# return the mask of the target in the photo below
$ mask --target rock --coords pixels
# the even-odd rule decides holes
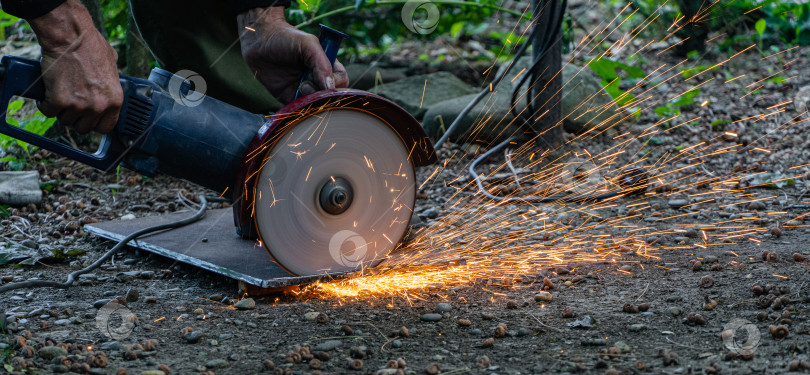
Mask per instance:
[[[538,302],[548,302],[552,301],[553,297],[551,293],[546,291],[541,291],[539,292],[534,297],[535,301]]]
[[[750,211],[761,211],[766,209],[766,205],[762,202],[760,201],[753,201],[748,204],[747,209]]]
[[[68,353],[66,349],[56,346],[46,346],[39,349],[37,354],[44,359],[49,360],[61,356],[66,356]]]
[[[217,369],[224,368],[229,366],[229,364],[226,360],[222,359],[213,359],[206,362],[205,366],[210,369]]]
[[[39,173],[36,171],[2,171],[0,174],[0,203],[15,206],[24,206],[31,203],[38,204],[42,201],[42,193],[39,183]]]
[[[61,319],[54,321],[54,323],[52,324],[59,326],[63,325],[67,325],[71,322],[70,321],[69,319]]]
[[[673,208],[678,208],[683,207],[689,205],[689,201],[686,199],[672,199],[668,201],[668,205]]]
[[[682,312],[682,310],[678,307],[672,307],[669,309],[669,313],[673,316],[679,316]]]
[[[153,271],[144,271],[140,273],[139,276],[142,279],[150,279],[154,278],[156,273]]]
[[[199,331],[193,331],[185,334],[183,337],[184,340],[189,343],[197,343],[202,337],[202,333]]]
[[[108,352],[120,350],[121,347],[119,343],[115,341],[109,341],[101,344],[100,349],[103,351]]]
[[[141,375],[165,375],[167,374],[163,371],[159,370],[147,370],[143,372],[142,371]]]
[[[793,101],[794,108],[796,113],[803,113],[809,109],[810,109],[810,85],[799,88],[797,93]]]
[[[626,354],[630,352],[631,350],[631,348],[626,342],[622,341],[617,341],[614,345],[616,348],[620,349],[623,354]]]
[[[438,303],[434,311],[437,313],[441,314],[446,312],[450,312],[453,308],[449,303]]]
[[[126,214],[122,216],[121,216],[120,220],[132,220],[136,218],[136,216],[135,215],[130,213],[131,214]]]
[[[441,314],[433,313],[427,313],[420,316],[420,320],[427,322],[437,322],[441,320],[442,319],[442,315]]]
[[[243,310],[250,310],[255,308],[255,301],[251,298],[245,298],[235,303],[234,306],[236,309]]]
[[[401,340],[397,339],[392,342],[392,347],[397,348],[401,348],[403,344]]]
[[[439,213],[437,209],[432,207],[425,210],[421,213],[421,216],[423,216],[428,219],[436,219],[439,215]]]
[[[138,289],[130,288],[127,292],[125,297],[128,303],[135,302],[137,302],[139,298],[139,293]]]
[[[338,340],[328,340],[318,344],[313,348],[313,352],[316,351],[323,351],[325,352],[334,350],[342,346],[342,341]]]
[[[574,321],[575,322],[566,323],[567,326],[574,328],[587,329],[592,327],[594,323],[593,318],[589,315],[585,315],[582,319]]]
[[[508,137],[519,131],[519,127],[512,123],[513,118],[509,113],[509,104],[512,94],[505,91],[495,91],[482,99],[476,106],[461,119],[459,124],[450,136],[450,140],[454,141],[470,139],[471,134],[474,134],[474,139],[492,142]],[[441,102],[431,106],[425,114],[422,124],[428,136],[434,139],[440,138],[458,115],[478,94],[472,94]]]
[[[116,275],[115,280],[119,282],[125,283],[130,282],[138,276],[139,272],[137,271],[130,271],[126,272],[122,272]]]
[[[622,119],[625,115],[604,91],[598,79],[586,68],[581,68],[568,63],[562,70],[562,105],[563,127],[568,132],[577,133],[593,127],[605,128]],[[484,98],[462,119],[456,131],[450,136],[451,140],[464,139],[470,134],[466,131],[475,127],[477,131],[475,138],[490,142],[508,137],[518,130],[518,126],[510,125],[514,119],[509,110],[512,92],[524,74],[531,64],[531,57],[524,57],[515,63],[501,83],[490,96]],[[475,95],[468,95],[432,105],[425,115],[423,125],[429,136],[436,138],[443,133],[441,125],[446,129]],[[514,111],[519,113],[525,106],[525,97],[519,98],[529,85],[524,85],[518,96],[519,103]],[[499,73],[508,67],[505,63],[500,67]],[[511,80],[519,74],[519,79]],[[482,120],[485,124],[480,127]]]
[[[477,92],[475,88],[471,87],[450,73],[446,72],[439,72],[429,74],[410,77],[379,86],[374,91],[379,95],[396,102],[415,117],[420,118],[426,113],[428,109],[437,103]]]
[[[648,327],[644,324],[638,323],[637,324],[633,324],[629,326],[629,330],[632,332],[639,332],[646,329]]]
[[[388,68],[380,67],[374,64],[348,64],[345,67],[349,77],[349,83],[351,88],[370,91],[379,83],[389,83],[406,78],[406,68]],[[378,74],[382,82],[377,82]]]

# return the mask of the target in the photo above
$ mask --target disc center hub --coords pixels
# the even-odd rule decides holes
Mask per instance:
[[[325,183],[320,190],[319,196],[318,200],[323,210],[330,214],[337,215],[346,211],[350,206],[353,199],[353,190],[351,184],[346,179],[339,177],[335,178],[332,178]]]

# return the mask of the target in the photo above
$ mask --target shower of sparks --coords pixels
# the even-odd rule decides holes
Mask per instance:
[[[700,142],[679,145],[653,155],[653,137],[696,126],[711,127],[712,117],[675,114],[644,126],[637,125],[634,134],[619,126],[632,117],[631,112],[647,113],[707,84],[722,85],[738,80],[750,80],[739,99],[744,104],[770,78],[784,72],[786,68],[759,80],[743,75],[721,80],[709,72],[743,56],[759,56],[754,44],[701,71],[684,73],[688,60],[662,65],[627,90],[629,101],[614,115],[611,108],[589,106],[587,97],[580,105],[587,115],[612,114],[608,120],[592,126],[556,150],[540,151],[524,145],[514,144],[506,159],[493,157],[478,169],[489,192],[502,197],[601,194],[618,190],[616,176],[626,167],[643,168],[650,178],[650,189],[640,195],[624,194],[599,201],[538,203],[497,201],[480,194],[468,176],[442,177],[447,165],[464,166],[471,158],[459,154],[445,155],[444,163],[426,170],[426,180],[417,185],[420,190],[437,188],[448,196],[443,215],[413,237],[377,270],[365,270],[362,276],[319,283],[305,288],[303,294],[339,298],[388,295],[414,300],[431,291],[483,280],[508,285],[517,280],[530,280],[548,267],[572,267],[587,263],[605,263],[614,269],[623,264],[644,262],[669,271],[671,263],[658,262],[664,252],[698,253],[708,247],[733,245],[744,241],[761,242],[755,237],[770,230],[764,222],[767,216],[786,228],[800,226],[804,215],[790,211],[746,212],[751,202],[779,199],[777,195],[765,196],[750,189],[802,177],[810,164],[786,168],[787,174],[772,181],[754,183],[764,171],[751,166],[732,170],[715,170],[711,162],[720,155],[744,153],[778,156],[782,148],[765,138],[807,121],[806,117],[791,117],[785,114],[785,102],[768,107],[765,113],[733,121],[732,125],[739,123],[771,124],[774,130],[745,144],[736,142],[740,135],[734,131],[706,132]],[[706,21],[715,2],[705,4],[693,19],[680,18],[665,27],[667,35],[663,40],[643,40],[643,31],[658,21],[660,9],[637,26],[631,27],[626,23],[637,11],[627,6],[608,23],[602,22],[578,42],[563,65],[624,54],[655,57],[683,42],[674,34],[691,23]],[[482,133],[500,129],[505,136],[510,119],[494,117],[493,98],[482,101],[483,108],[464,143],[473,143]],[[722,214],[716,222],[679,223],[677,219],[697,215],[703,209]],[[691,211],[665,212],[668,200],[684,198]],[[699,234],[676,243],[660,243],[655,239],[666,235],[681,236],[691,230]],[[602,150],[586,142],[611,133],[612,142]],[[678,82],[688,83],[684,90],[672,89],[664,96],[655,89]],[[508,72],[500,85],[515,82],[526,70]],[[697,97],[695,104],[709,110],[716,104],[707,97]],[[513,53],[520,44],[507,41],[497,55]],[[526,109],[515,108],[523,117],[542,119],[544,112],[524,113]],[[513,34],[524,38],[532,28],[515,26]],[[535,94],[527,84],[518,94],[518,99]],[[608,209],[623,206],[624,214],[612,215]],[[485,73],[491,80],[498,57]],[[364,157],[368,168],[374,168],[370,160]],[[432,263],[439,266],[414,268]],[[596,50],[607,44],[604,53]]]

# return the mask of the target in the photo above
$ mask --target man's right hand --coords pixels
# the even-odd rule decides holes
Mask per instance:
[[[80,133],[96,132],[107,133],[114,129],[123,100],[123,95],[116,64],[117,54],[104,38],[95,28],[88,12],[79,0],[68,0],[44,16],[28,20],[37,37],[42,48],[42,77],[45,88],[45,99],[40,104],[40,109],[44,115],[57,118],[64,125],[71,126]]]

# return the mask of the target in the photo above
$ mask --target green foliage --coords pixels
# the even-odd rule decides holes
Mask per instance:
[[[47,118],[38,110],[32,114],[25,114],[19,113],[24,104],[24,100],[19,99],[9,103],[7,110],[6,121],[11,125],[22,128],[29,132],[39,135],[43,135],[55,122],[56,118]],[[25,163],[30,152],[29,144],[4,134],[0,134],[0,148],[7,150],[15,146],[19,147],[24,153],[21,158],[19,155],[8,155],[0,159],[0,161],[7,162],[9,167],[14,170],[21,170],[25,167]]]
[[[728,119],[716,119],[711,122],[711,127],[713,131],[718,131],[716,132],[724,131],[725,129],[725,125],[726,125],[732,122]]]
[[[17,17],[11,15],[0,10],[0,39],[5,40],[6,38],[6,29],[16,24],[20,19]]]
[[[127,24],[128,4],[126,0],[100,0],[105,24],[105,28],[107,31],[109,42],[124,42],[126,37]]]
[[[635,97],[633,94],[620,89],[620,85],[622,78],[620,74],[623,71],[630,79],[643,79],[647,74],[640,68],[633,66],[611,59],[605,57],[598,59],[592,59],[587,65],[602,79],[601,83],[604,88],[619,106],[623,106],[633,101]]]
[[[388,45],[404,38],[414,38],[431,39],[446,34],[457,40],[472,36],[483,37],[491,52],[498,54],[507,41],[516,42],[516,38],[506,35],[489,35],[483,34],[490,25],[498,22],[506,10],[499,8],[500,0],[436,0],[431,2],[439,8],[440,17],[433,32],[423,35],[411,33],[402,21],[401,13],[404,0],[310,0],[294,2],[287,12],[288,22],[298,25],[308,32],[318,35],[317,23],[323,23],[349,34],[350,38],[345,41],[341,53],[375,53],[381,49],[384,51]],[[419,19],[425,15],[424,10],[417,10],[414,17]],[[526,18],[532,16],[527,13]]]
[[[694,102],[694,98],[700,93],[700,89],[694,88],[675,98],[663,106],[656,107],[655,111],[658,116],[667,117],[680,116],[681,114],[680,108],[690,105]]]

